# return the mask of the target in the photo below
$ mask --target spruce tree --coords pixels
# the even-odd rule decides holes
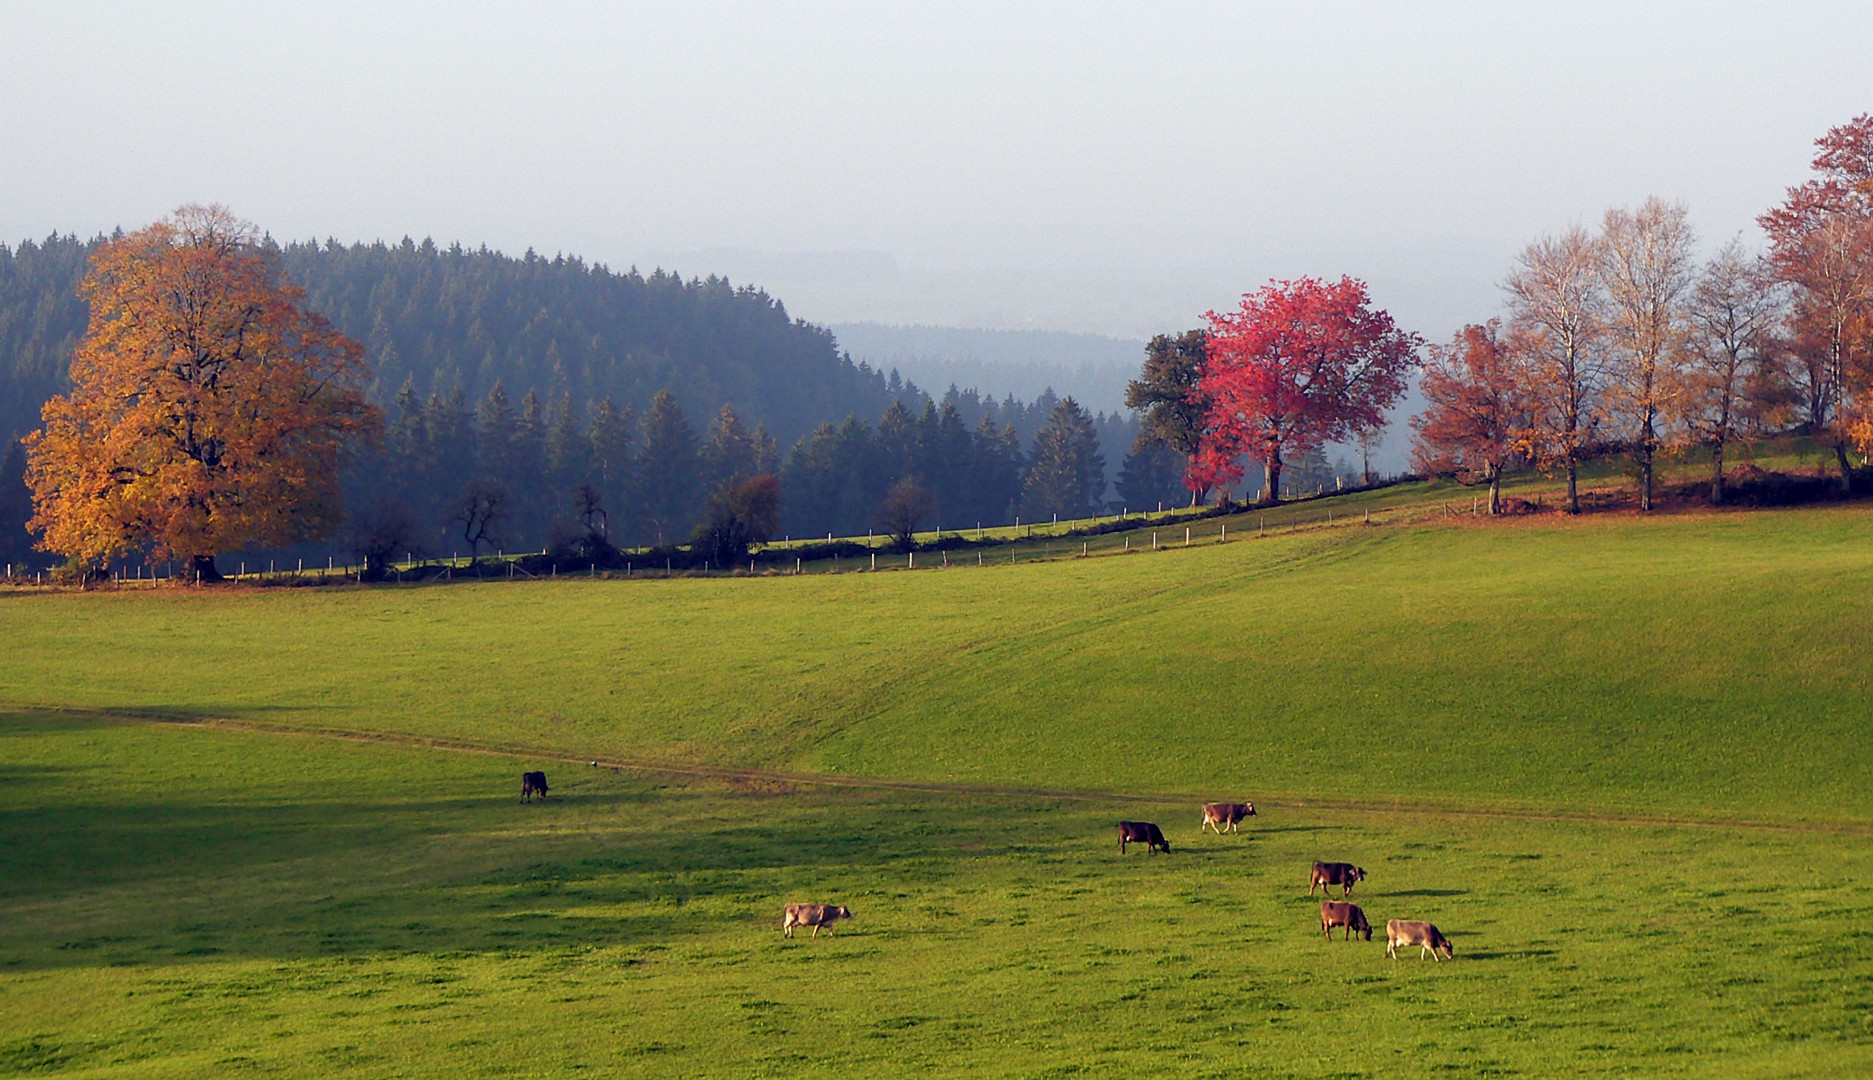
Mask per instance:
[[[748,478],[756,473],[756,451],[753,437],[730,405],[725,404],[711,425],[708,439],[701,450],[701,479],[704,495],[712,495],[737,480]]]
[[[1022,493],[1023,516],[1038,519],[1054,515],[1066,519],[1090,516],[1099,511],[1105,486],[1104,463],[1092,418],[1069,396],[1054,406],[1043,429],[1036,436],[1030,469]]]
[[[645,536],[658,545],[674,543],[687,534],[697,512],[698,450],[696,436],[676,399],[668,389],[656,394],[641,424],[637,470],[638,482],[635,505]]]
[[[1182,505],[1189,493],[1183,482],[1186,458],[1169,445],[1160,441],[1148,441],[1136,447],[1124,458],[1116,486],[1120,504],[1134,511],[1154,510],[1161,504],[1165,506]]]

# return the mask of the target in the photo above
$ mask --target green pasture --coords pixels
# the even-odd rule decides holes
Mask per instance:
[[[1075,558],[964,561],[908,572],[277,589],[0,590],[0,1075],[1001,1076],[1849,1076],[1873,1070],[1873,750],[1868,749],[1873,510],[1853,504],[1793,511],[1472,519],[1424,487],[1412,512],[1253,532],[1248,514],[1193,523],[1193,540]],[[1385,960],[1382,942],[1322,942],[1304,879],[1314,858],[1357,861],[1373,875],[1355,894],[1372,918],[1430,918],[1457,942],[1456,964]],[[781,941],[779,909],[787,900],[847,902],[859,917],[829,939]],[[1198,837],[1197,800],[1250,797],[1263,808],[1241,837]],[[1119,817],[1159,821],[1174,853],[1115,852]],[[545,805],[518,804],[518,772],[545,767],[555,789]]]
[[[117,1077],[282,1076],[1178,1076],[1368,1077],[1669,1075],[1694,1077],[1859,1075],[1873,1062],[1873,850],[1864,834],[1827,829],[1720,828],[1495,818],[1428,812],[1268,807],[1237,836],[1199,837],[1193,804],[836,789],[769,783],[661,783],[654,776],[452,751],[143,722],[13,712],[0,722],[0,1074]],[[1371,873],[1354,895],[1380,929],[1386,917],[1430,918],[1454,939],[1457,961],[1386,960],[1382,941],[1322,941],[1304,876],[1314,857],[1352,859]],[[844,901],[857,916],[829,938],[782,940],[776,924],[786,900]],[[1121,816],[1158,819],[1172,839],[1171,855],[1117,854],[1112,821]],[[555,790],[543,805],[516,802],[517,772],[545,763]]]
[[[205,718],[524,748],[575,759],[657,760],[1032,787],[1256,795],[1362,804],[1405,802],[1781,820],[1873,820],[1873,751],[1866,742],[1870,665],[1863,638],[1873,619],[1873,515],[1856,506],[1795,511],[1450,523],[1318,529],[1094,558],[888,573],[666,580],[573,580],[301,590],[0,591],[0,707]]]

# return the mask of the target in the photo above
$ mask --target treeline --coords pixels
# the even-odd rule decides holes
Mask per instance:
[[[1018,515],[1078,517],[1106,511],[1105,444],[1129,440],[1127,424],[1090,415],[1073,401],[1044,394],[1035,404],[985,401],[973,392],[951,391],[940,403],[922,394],[920,410],[895,399],[873,424],[856,416],[823,422],[784,452],[763,421],[750,425],[732,405],[724,405],[701,427],[671,392],[659,392],[642,415],[606,397],[585,414],[566,393],[548,404],[531,391],[516,403],[499,382],[473,406],[457,391],[421,399],[408,383],[396,396],[382,445],[355,461],[345,484],[354,510],[354,544],[469,553],[487,548],[532,549],[596,534],[618,545],[675,545],[690,541],[711,497],[738,481],[768,473],[779,476],[782,530],[795,536],[861,533],[881,525],[882,508],[893,485],[910,480],[929,493],[921,527],[1004,523]],[[1170,471],[1145,487],[1137,462],[1120,479],[1128,491],[1155,498],[1180,490],[1175,461]],[[1046,410],[1031,440],[1020,433]]]
[[[571,257],[514,256],[406,240],[398,244],[262,244],[291,281],[306,289],[307,306],[362,343],[375,379],[366,391],[386,412],[384,439],[356,454],[344,476],[349,545],[395,533],[409,549],[455,550],[479,527],[497,546],[538,549],[560,534],[596,521],[620,544],[685,542],[713,494],[728,480],[753,470],[778,473],[783,530],[797,534],[865,531],[893,483],[913,476],[933,494],[932,523],[1003,522],[1022,512],[1091,513],[1113,497],[1137,506],[1176,500],[1181,490],[1150,453],[1118,471],[1124,490],[1115,497],[1106,463],[1124,459],[1137,431],[1132,417],[1067,408],[1049,392],[1030,403],[953,388],[939,399],[900,377],[851,361],[826,330],[789,317],[781,304],[758,289],[665,273],[618,272]],[[77,291],[97,241],[58,236],[0,249],[0,430],[10,447],[0,456],[0,558],[30,559],[19,435],[37,427],[43,402],[68,388],[67,366],[89,314]]]
[[[1713,463],[1709,501],[1722,502],[1726,448],[1740,439],[1793,429],[1817,436],[1834,449],[1841,491],[1850,492],[1855,469],[1850,449],[1863,459],[1873,448],[1867,403],[1873,402],[1873,117],[1863,115],[1818,139],[1813,176],[1758,219],[1770,244],[1760,255],[1733,239],[1700,264],[1685,206],[1651,198],[1636,209],[1609,209],[1596,232],[1578,226],[1536,240],[1524,249],[1507,279],[1509,318],[1465,327],[1447,346],[1434,348],[1421,386],[1429,408],[1414,420],[1418,468],[1471,476],[1490,483],[1493,514],[1502,471],[1524,460],[1560,469],[1567,477],[1567,509],[1578,511],[1576,476],[1581,459],[1610,450],[1629,452],[1637,464],[1641,510],[1652,507],[1654,460],[1663,448],[1697,445],[1709,448]]]

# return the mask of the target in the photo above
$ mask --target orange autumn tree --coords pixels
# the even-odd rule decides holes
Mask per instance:
[[[70,364],[73,389],[43,406],[44,428],[26,439],[38,545],[88,566],[137,550],[186,561],[190,581],[217,580],[216,555],[256,544],[281,545],[325,536],[342,518],[337,472],[345,439],[378,430],[382,418],[360,391],[369,376],[360,345],[303,308],[304,290],[285,282],[252,227],[220,207],[185,206],[169,218],[100,246],[80,291],[90,305],[89,327]]]

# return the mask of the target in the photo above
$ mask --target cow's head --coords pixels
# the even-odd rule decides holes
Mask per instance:
[[[1364,941],[1372,941],[1373,931],[1369,923],[1361,918],[1358,930],[1362,934]]]
[[[834,918],[850,920],[853,917],[846,906],[842,905],[833,909],[832,914]]]
[[[1454,960],[1454,946],[1447,938],[1440,941],[1434,948],[1435,951],[1442,952],[1445,957]]]
[[[1355,866],[1352,871],[1353,880],[1358,881],[1364,881],[1367,875],[1363,868]]]

